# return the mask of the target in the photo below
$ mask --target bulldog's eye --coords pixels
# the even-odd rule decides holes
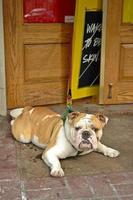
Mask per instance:
[[[78,131],[83,127],[77,126],[79,127],[75,127],[75,130]]]

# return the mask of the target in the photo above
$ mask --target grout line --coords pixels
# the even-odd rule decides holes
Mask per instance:
[[[72,191],[69,185],[66,177],[65,176],[64,180],[66,187],[68,190],[71,197],[71,199],[69,200],[73,200]]]
[[[47,191],[53,189],[51,188],[40,188],[36,189],[27,189],[27,191]]]
[[[14,181],[14,179],[0,179],[0,182],[7,182]]]
[[[129,182],[131,181],[128,182],[128,180],[126,183],[116,183],[112,185],[116,186],[115,185],[117,186],[124,185],[129,185],[129,184],[133,185],[133,182]]]
[[[87,177],[85,177],[87,184],[88,182],[88,187],[90,190],[93,196],[94,194],[95,196],[95,192],[92,186],[91,186],[89,181]]]
[[[111,187],[115,194],[118,199],[118,200],[122,200],[120,196],[117,191],[117,190],[111,182],[111,181],[108,177],[107,179],[108,183],[110,187]]]
[[[25,182],[21,181],[21,200],[28,200],[25,189],[24,183]]]
[[[117,200],[122,200],[116,189],[113,185],[114,184],[109,183],[111,184],[109,184],[112,189],[115,193],[117,198],[119,199]]]

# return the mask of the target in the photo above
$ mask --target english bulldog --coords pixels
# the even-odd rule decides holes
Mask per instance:
[[[78,155],[84,155],[89,153],[93,151],[99,152],[107,156],[112,157],[116,157],[120,154],[118,151],[106,146],[100,142],[101,138],[103,134],[103,127],[108,123],[108,118],[101,114],[88,114],[80,112],[75,112],[69,113],[64,123],[60,115],[45,107],[29,107],[29,106],[22,109],[16,109],[12,110],[10,114],[14,118],[11,122],[12,133],[15,139],[20,142],[24,143],[28,143],[32,142],[35,145],[41,148],[45,149],[42,155],[43,160],[50,168],[50,175],[56,177],[60,177],[64,176],[64,172],[61,166],[60,160],[68,157],[72,157]]]

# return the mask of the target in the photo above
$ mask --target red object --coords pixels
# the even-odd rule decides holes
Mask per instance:
[[[75,10],[75,4],[76,0],[24,0],[24,22],[27,23],[53,23],[51,22],[58,23],[64,23],[65,21],[65,16],[74,16]]]

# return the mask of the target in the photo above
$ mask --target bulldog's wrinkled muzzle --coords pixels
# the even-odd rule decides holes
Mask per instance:
[[[86,130],[87,131],[82,132],[82,137],[81,135],[82,139],[79,145],[79,147],[81,150],[88,149],[88,150],[91,149],[95,149],[97,145],[97,140],[96,136],[92,135],[91,132],[90,132]]]

